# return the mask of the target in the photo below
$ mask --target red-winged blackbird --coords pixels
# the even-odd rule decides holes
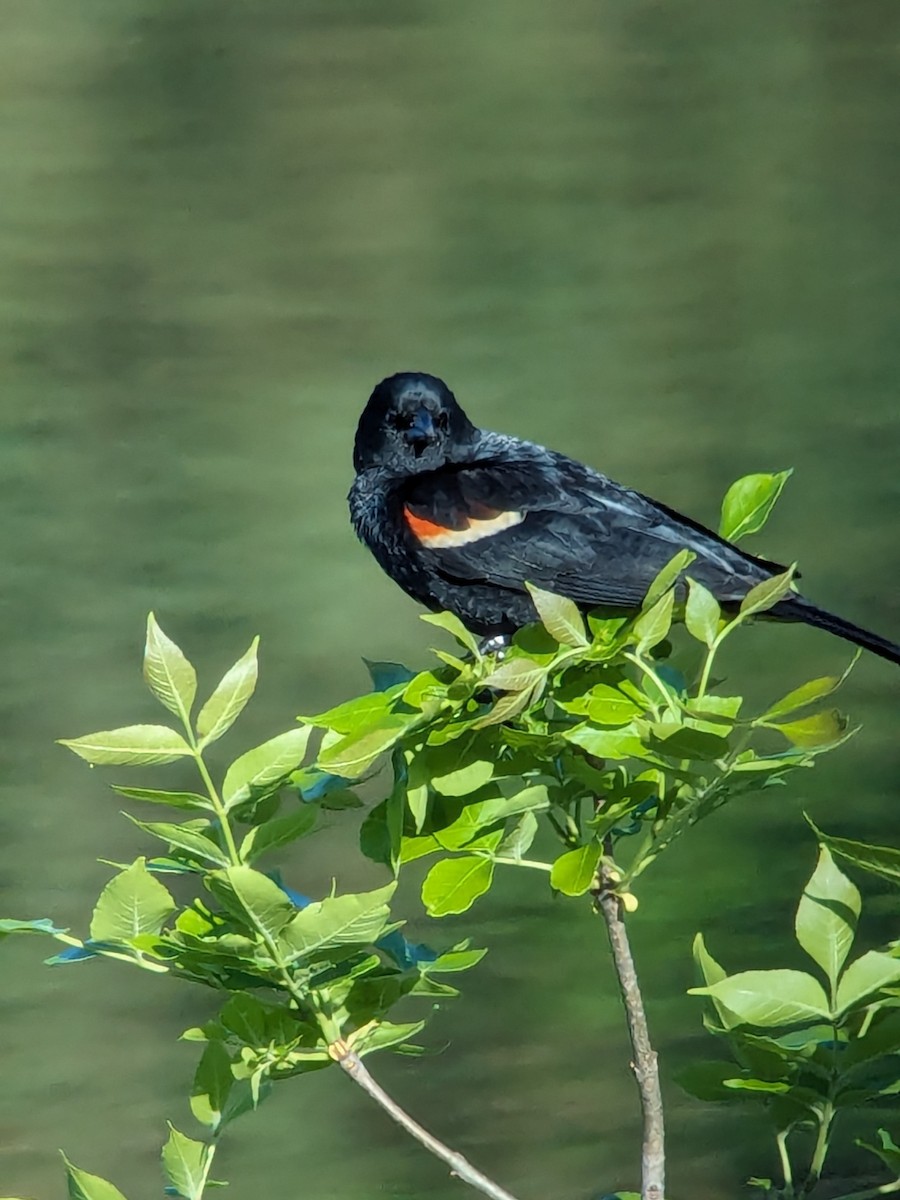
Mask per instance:
[[[658,571],[683,547],[697,554],[688,574],[709,589],[726,610],[735,609],[752,587],[785,568],[748,554],[697,523],[571,459],[536,444],[474,427],[443,380],[424,373],[400,373],[383,380],[374,390],[360,418],[354,449],[355,480],[349,495],[352,525],[383,568],[407,593],[430,609],[452,611],[476,634],[507,634],[537,619],[525,582],[570,598],[581,607],[636,611]],[[780,620],[805,622],[857,644],[893,662],[900,662],[900,646],[817,607],[798,593],[780,602],[766,614]]]

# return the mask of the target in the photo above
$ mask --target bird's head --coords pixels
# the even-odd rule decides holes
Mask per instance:
[[[437,377],[421,373],[404,372],[392,376],[379,383],[371,395],[359,421],[354,448],[354,466],[357,472],[376,467],[385,468],[398,475],[412,475],[439,468],[449,462],[465,460],[479,433],[470,422],[445,383]]]

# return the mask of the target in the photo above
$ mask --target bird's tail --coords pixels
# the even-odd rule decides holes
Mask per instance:
[[[838,616],[818,607],[800,596],[789,600],[785,606],[784,616],[790,620],[798,620],[831,633],[874,653],[883,658],[896,664],[900,664],[900,646],[886,638],[866,630]],[[778,610],[782,606],[776,606],[772,614],[781,615]]]

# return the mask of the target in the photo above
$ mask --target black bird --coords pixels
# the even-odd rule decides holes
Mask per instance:
[[[568,597],[585,610],[598,608],[637,611],[652,579],[676,552],[687,547],[697,555],[688,573],[710,590],[725,609],[736,609],[749,589],[785,568],[749,554],[689,518],[565,456],[526,441],[474,427],[443,380],[425,373],[398,373],[377,384],[361,416],[353,449],[356,477],[348,497],[354,529],[390,577],[428,609],[453,611],[475,634],[505,635],[537,619],[525,582]],[[900,664],[900,646],[824,610],[797,593],[776,604],[767,616],[817,626]]]

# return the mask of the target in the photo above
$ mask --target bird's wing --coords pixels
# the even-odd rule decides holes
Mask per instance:
[[[526,581],[586,604],[631,608],[639,605],[656,574],[681,548],[688,547],[698,556],[688,571],[725,603],[739,600],[753,585],[780,569],[776,564],[753,558],[698,524],[564,457],[544,452],[543,460],[489,461],[460,465],[416,478],[406,492],[403,513],[411,543],[435,571],[450,581],[481,583],[522,591]]]

